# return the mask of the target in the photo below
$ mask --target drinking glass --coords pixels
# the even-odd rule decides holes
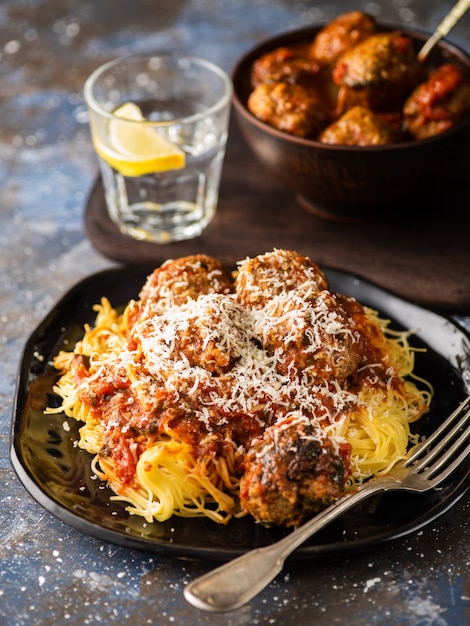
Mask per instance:
[[[199,236],[215,215],[228,130],[232,85],[228,74],[213,64],[197,57],[174,54],[151,54],[118,58],[96,69],[85,82],[84,93],[88,108],[92,140],[99,159],[107,208],[110,216],[122,232],[136,239],[165,243]]]

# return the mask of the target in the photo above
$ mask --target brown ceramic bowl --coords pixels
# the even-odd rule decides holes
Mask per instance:
[[[278,130],[259,120],[247,110],[247,100],[251,91],[250,74],[253,62],[264,54],[280,46],[290,46],[312,41],[320,27],[312,27],[283,34],[265,41],[248,52],[238,61],[232,73],[234,88],[234,111],[238,124],[247,143],[260,162],[279,180],[292,190],[300,204],[305,208],[327,218],[348,221],[372,220],[399,211],[405,206],[411,207],[425,194],[428,198],[435,190],[442,189],[448,179],[463,162],[470,138],[470,117],[451,129],[435,137],[382,146],[366,147],[327,145],[314,140],[299,138]],[[454,46],[441,42],[431,53],[426,64],[435,65],[453,60],[470,76],[470,57]],[[402,32],[412,38],[418,52],[428,36],[401,28]],[[390,26],[379,25],[381,30],[391,30]]]

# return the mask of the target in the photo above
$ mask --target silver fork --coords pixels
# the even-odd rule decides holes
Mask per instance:
[[[350,508],[374,494],[394,490],[423,493],[439,487],[470,454],[470,395],[457,408],[430,437],[413,449],[406,459],[397,463],[387,475],[366,482],[354,492],[347,495],[276,543],[249,552],[211,571],[188,584],[183,591],[187,601],[198,608],[209,611],[229,611],[240,607],[248,602],[270,583],[282,569],[286,558],[298,547],[314,534]]]

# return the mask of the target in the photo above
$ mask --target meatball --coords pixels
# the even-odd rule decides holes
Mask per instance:
[[[259,522],[266,525],[297,526],[307,518],[322,510],[335,501],[344,493],[348,462],[343,455],[336,451],[331,441],[322,433],[320,428],[303,416],[289,416],[266,429],[261,438],[257,440],[246,455],[244,472],[240,482],[240,498],[242,507]]]
[[[249,111],[259,119],[279,130],[301,137],[313,137],[317,135],[327,122],[328,118],[323,104],[317,93],[311,88],[307,88],[302,85],[279,82],[275,83],[264,83],[257,86],[249,96],[247,104]]]
[[[297,49],[285,47],[280,47],[265,54],[254,62],[252,67],[251,80],[252,86],[255,87],[263,83],[269,83],[284,82],[294,84],[310,84],[318,69],[318,65],[314,60],[303,54],[302,49]]]
[[[294,290],[272,299],[263,309],[264,317],[262,330],[261,328],[263,347],[271,354],[279,353],[277,368],[281,374],[291,377],[308,377],[313,383],[329,381],[341,382],[356,369],[361,359],[360,336],[356,331],[340,301],[329,291],[321,291],[307,300]]]
[[[172,329],[174,350],[185,358],[191,366],[201,367],[213,374],[219,375],[228,370],[241,355],[246,343],[249,339],[242,329],[245,325],[244,320],[246,312],[234,298],[225,296],[221,294],[205,294],[196,302],[190,301],[180,307],[181,323],[178,323],[178,316]]]
[[[394,134],[391,128],[384,123],[378,116],[366,108],[359,106],[355,106],[342,115],[339,119],[324,130],[319,137],[319,141],[326,144],[335,144],[364,146],[383,145],[393,142],[394,138]]]
[[[142,306],[146,305],[154,312],[163,311],[171,306],[184,304],[190,299],[196,299],[202,294],[218,293],[223,294],[231,293],[233,289],[233,278],[231,272],[216,259],[200,254],[168,261],[154,271],[148,278],[139,295]]]
[[[310,49],[310,53],[320,64],[329,65],[338,59],[341,54],[364,40],[375,32],[376,28],[374,20],[367,15],[358,11],[352,11],[352,12],[340,15],[319,31],[314,40]]]
[[[470,113],[470,83],[462,74],[458,67],[452,64],[445,64],[431,73],[427,81],[419,85],[408,98],[404,106],[404,115],[409,131],[415,139],[420,139],[436,135],[452,127]]]
[[[295,289],[300,290],[307,294],[313,294],[328,288],[328,280],[318,265],[305,256],[293,251],[277,249],[271,252],[241,261],[238,265],[238,271],[235,281],[235,290],[238,300],[245,306],[249,308],[261,308],[275,296],[281,293]]]
[[[336,298],[346,312],[353,328],[359,345],[360,360],[355,370],[344,382],[343,388],[358,394],[366,379],[368,387],[389,388],[390,384],[401,387],[402,383],[398,375],[394,376],[393,371],[399,372],[399,367],[391,355],[390,347],[387,342],[383,329],[371,313],[365,307],[352,297],[341,294],[337,294]]]
[[[355,105],[361,105],[375,111],[394,110],[418,83],[422,75],[422,68],[414,51],[412,40],[396,31],[389,33],[381,33],[373,35],[346,52],[339,58],[333,70],[333,80],[339,88],[337,110],[340,114]]]

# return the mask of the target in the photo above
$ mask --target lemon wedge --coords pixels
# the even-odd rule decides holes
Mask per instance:
[[[128,102],[114,111],[115,118],[110,121],[108,127],[108,145],[95,138],[95,147],[98,154],[112,167],[124,176],[135,177],[147,174],[183,168],[185,164],[185,153],[167,139],[153,127],[146,124],[133,123],[129,125],[128,121],[137,122],[143,122],[144,118],[140,109],[136,104]]]

